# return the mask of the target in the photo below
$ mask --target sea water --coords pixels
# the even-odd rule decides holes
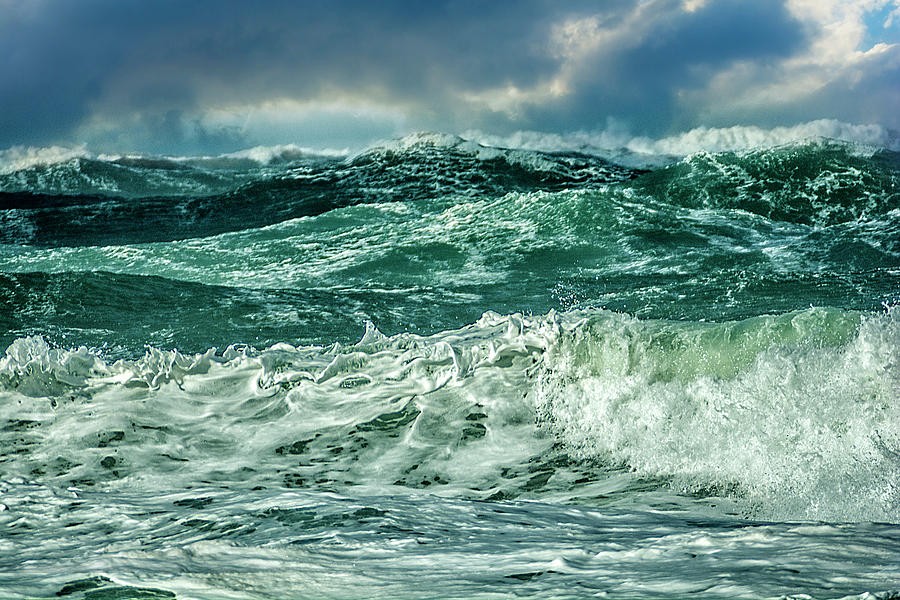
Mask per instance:
[[[0,598],[253,598],[900,598],[900,215],[900,155],[886,150],[816,138],[783,146],[617,165],[593,155],[493,148],[445,135],[418,134],[347,157],[286,147],[214,157],[97,156],[84,152],[7,156],[0,168],[0,402]]]

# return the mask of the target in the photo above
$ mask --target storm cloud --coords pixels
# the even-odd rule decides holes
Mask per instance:
[[[701,126],[759,125],[768,127],[826,118],[900,128],[897,111],[900,61],[895,0],[808,3],[804,0],[656,0],[476,2],[261,1],[146,2],[37,0],[0,2],[0,126],[0,148],[20,145],[85,144],[98,150],[192,153],[226,152],[257,144],[295,143],[323,147],[353,146],[415,130],[482,130],[505,136],[519,130],[564,131],[597,130],[613,120],[638,135],[661,137]]]

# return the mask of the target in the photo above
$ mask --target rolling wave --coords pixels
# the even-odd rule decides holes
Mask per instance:
[[[39,337],[15,340],[0,361],[0,387],[20,399],[6,408],[5,461],[11,473],[91,487],[126,479],[141,487],[159,479],[204,480],[227,464],[232,478],[260,486],[279,485],[340,491],[346,485],[406,488],[474,498],[554,497],[587,498],[604,488],[682,491],[702,503],[715,496],[730,501],[745,514],[764,518],[898,521],[900,501],[894,483],[900,472],[900,419],[895,394],[900,385],[900,369],[895,350],[900,342],[896,310],[870,315],[827,309],[810,310],[719,324],[640,320],[605,311],[580,311],[536,317],[485,315],[471,326],[425,337],[408,334],[386,337],[371,326],[357,344],[296,347],[281,343],[260,351],[235,348],[192,355],[149,349],[141,359],[112,362],[87,349],[55,350]],[[78,422],[78,433],[62,446],[59,440]],[[210,447],[217,448],[215,461],[208,460]]]
[[[0,522],[8,534],[1,544],[0,594],[72,597],[289,597],[302,592],[344,598],[363,589],[401,598],[428,581],[434,597],[474,597],[489,589],[498,596],[683,595],[893,598],[900,513],[900,319],[900,160],[888,150],[823,140],[662,160],[654,170],[625,168],[591,154],[487,147],[453,136],[418,133],[351,156],[280,146],[215,157],[101,156],[58,148],[0,153],[0,345]],[[722,139],[756,132],[698,132]]]
[[[420,136],[369,151],[351,159],[277,170],[221,195],[139,198],[6,193],[0,228],[0,318],[8,325],[3,344],[25,335],[41,334],[58,344],[87,344],[132,357],[147,344],[198,351],[238,343],[264,347],[279,341],[308,345],[351,340],[366,319],[392,334],[457,329],[477,319],[487,307],[502,313],[527,312],[538,314],[577,307],[602,307],[650,319],[731,320],[822,305],[870,312],[899,301],[900,221],[896,156],[887,153],[866,159],[845,143],[817,142],[744,153],[700,154],[654,172],[608,171],[609,165],[579,157],[487,149],[450,136]]]
[[[886,150],[860,152],[857,146],[831,140],[817,140],[805,143],[752,151],[694,154],[677,163],[645,175],[635,183],[637,189],[676,205],[695,208],[732,209],[752,212],[773,220],[819,226],[876,219],[900,208],[900,154]]]
[[[458,140],[449,145],[444,138],[423,136],[411,139],[402,148],[376,147],[345,161],[321,158],[289,163],[283,167],[219,172],[165,159],[100,161],[77,158],[60,163],[35,166],[8,174],[0,182],[0,204],[4,226],[0,231],[0,243],[45,246],[105,245],[186,239],[268,225],[356,204],[413,201],[446,193],[459,197],[495,195],[510,191],[549,190],[575,186],[590,187],[633,177],[638,171],[615,166],[594,157],[490,149]]]

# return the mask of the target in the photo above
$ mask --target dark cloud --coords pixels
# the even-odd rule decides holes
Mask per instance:
[[[200,118],[209,109],[284,100],[325,103],[350,98],[403,112],[403,127],[570,130],[592,128],[614,117],[649,135],[696,125],[702,108],[685,107],[681,92],[700,89],[717,73],[736,63],[773,64],[808,48],[811,28],[796,21],[778,0],[717,0],[688,13],[677,0],[627,0],[554,2],[546,0],[482,2],[470,0],[364,2],[360,0],[260,1],[217,0],[140,2],[104,0],[34,0],[0,8],[0,69],[0,146],[84,141],[73,137],[89,135],[91,144],[126,145],[128,149],[177,152],[224,151],[259,141],[235,123],[213,124]],[[626,35],[614,46],[604,46],[570,66],[554,47],[553,36],[560,23],[593,17],[606,28],[627,27],[638,9],[643,18],[630,41]],[[465,104],[464,95],[506,86],[522,90],[539,88],[568,68],[568,95],[523,105],[514,111]],[[393,121],[335,115],[319,121],[334,130],[336,145],[354,136],[348,129],[358,126],[362,135],[390,133]],[[285,136],[311,132],[326,141],[328,131],[317,131],[311,119],[298,118],[296,127],[282,127]],[[273,128],[263,141],[305,143],[299,139],[281,139]],[[868,112],[878,115],[880,105],[875,102]],[[840,115],[814,114],[806,118]]]
[[[738,61],[764,62],[793,55],[806,47],[806,30],[789,15],[780,0],[721,0],[709,3],[693,12],[685,12],[681,1],[672,0],[654,3],[654,13],[644,16],[649,22],[636,41],[623,40],[615,47],[605,46],[585,59],[572,82],[576,92],[557,106],[535,110],[530,125],[549,121],[555,129],[565,129],[567,120],[601,123],[610,116],[633,126],[636,130],[658,135],[696,126],[697,112],[682,102],[678,95],[683,91],[701,87],[714,75]],[[725,104],[731,99],[726,97],[719,100]]]
[[[509,79],[525,85],[555,68],[555,63],[541,51],[548,27],[561,12],[554,2],[537,1],[484,3],[469,1],[442,2],[276,1],[249,3],[242,1],[196,1],[119,2],[94,0],[66,1],[45,1],[31,18],[12,16],[0,30],[0,52],[15,59],[0,66],[0,98],[6,108],[0,122],[5,143],[29,138],[43,140],[63,135],[91,111],[190,110],[200,103],[253,101],[272,96],[306,97],[337,89],[359,90],[389,98],[435,99],[456,86],[478,86]],[[572,3],[564,12],[585,11],[592,3]]]

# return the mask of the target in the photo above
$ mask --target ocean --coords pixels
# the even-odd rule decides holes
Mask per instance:
[[[613,161],[598,154],[499,148],[440,134],[416,134],[353,154],[321,153],[290,146],[203,157],[108,155],[50,150],[4,154],[0,170],[0,597],[88,599],[310,599],[705,598],[900,599],[900,154],[889,149],[819,138],[736,151]]]

